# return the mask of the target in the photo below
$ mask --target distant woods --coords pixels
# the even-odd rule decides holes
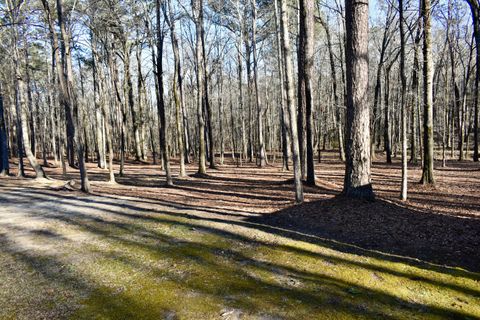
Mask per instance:
[[[409,1],[405,0],[381,1],[369,12],[368,1],[260,0],[154,0],[150,1],[64,0],[7,0],[0,4],[0,55],[0,175],[8,175],[14,162],[19,176],[25,176],[25,164],[31,165],[37,178],[46,178],[43,167],[54,166],[79,169],[82,190],[89,193],[88,162],[105,170],[109,183],[115,183],[117,176],[127,176],[125,161],[159,164],[166,175],[166,184],[173,186],[176,179],[186,176],[186,164],[193,163],[198,167],[198,179],[225,164],[240,166],[251,163],[261,168],[281,161],[283,170],[292,170],[296,202],[303,202],[303,184],[314,185],[323,175],[314,168],[325,150],[336,150],[340,161],[345,162],[344,196],[374,199],[371,177],[371,161],[401,162],[402,182],[399,192],[401,199],[407,199],[408,164],[423,166],[422,184],[435,184],[435,166],[445,166],[448,160],[479,160],[478,114],[480,70],[480,0]]]

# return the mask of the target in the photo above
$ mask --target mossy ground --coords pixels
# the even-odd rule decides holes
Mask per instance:
[[[41,229],[31,226],[37,232],[22,233],[22,242],[3,233],[2,268],[2,284],[12,279],[12,271],[28,282],[19,285],[18,290],[27,290],[26,300],[9,308],[9,298],[16,292],[2,291],[0,318],[20,318],[31,314],[28,310],[34,307],[27,300],[38,301],[40,309],[54,317],[59,305],[69,305],[62,316],[74,319],[215,319],[235,315],[255,319],[354,319],[369,318],[413,319],[474,318],[480,316],[480,300],[479,275],[460,270],[430,266],[412,266],[405,262],[391,262],[385,255],[372,253],[368,255],[350,254],[334,249],[323,240],[300,241],[258,230],[253,231],[247,226],[231,225],[179,215],[170,212],[138,215],[133,209],[122,210],[123,204],[118,205],[118,214],[99,212],[103,210],[78,210],[81,199],[67,197],[62,207],[68,211],[45,214]],[[37,250],[19,248],[22,243],[40,246]],[[42,246],[51,248],[42,252]],[[6,262],[11,269],[6,272]]]
[[[354,247],[348,244],[258,224],[242,217],[241,207],[237,211],[219,210],[176,200],[181,205],[164,198],[159,200],[121,195],[113,196],[103,183],[94,184],[98,195],[86,196],[79,193],[53,191],[47,187],[31,188],[27,182],[15,181],[0,188],[0,319],[292,319],[480,319],[480,274],[457,268],[435,265],[422,261]],[[145,194],[151,190],[141,189]]]

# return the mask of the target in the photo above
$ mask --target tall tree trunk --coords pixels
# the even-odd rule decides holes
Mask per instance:
[[[297,93],[297,108],[298,112],[297,121],[299,145],[299,149],[300,165],[301,170],[302,180],[306,180],[306,110],[305,83],[304,79],[305,67],[305,48],[302,37],[299,31],[296,38],[297,44],[297,64],[298,70]],[[297,15],[297,26],[300,31],[301,23],[301,14],[299,9]],[[300,0],[296,0],[299,7],[300,5]]]
[[[12,28],[13,38],[12,36],[13,65],[13,69],[15,80],[15,107],[17,119],[17,136],[19,159],[19,176],[24,176],[24,167],[21,159],[23,150],[30,164],[34,170],[37,178],[45,178],[46,176],[42,168],[36,160],[35,156],[32,152],[30,138],[28,130],[27,108],[28,108],[26,97],[27,94],[23,77],[20,66],[21,61],[18,43],[20,40],[19,30],[17,24],[22,24],[18,19],[20,9],[10,7],[11,3],[8,3],[8,11]],[[25,52],[25,65],[27,65],[26,54]],[[25,42],[25,46],[24,50],[28,50]],[[25,37],[23,41],[27,41]],[[3,116],[3,109],[2,111],[2,118]]]
[[[205,155],[206,151],[205,140],[205,122],[203,112],[204,101],[205,97],[204,74],[203,48],[202,44],[203,32],[203,0],[192,0],[192,8],[196,30],[196,54],[195,59],[197,71],[196,73],[197,91],[197,109],[198,121],[199,157],[199,167],[198,172],[201,176],[206,174],[206,166]]]
[[[126,110],[126,106],[122,97],[120,85],[119,83],[118,68],[116,60],[116,50],[115,46],[114,39],[110,39],[109,42],[107,40],[106,47],[107,59],[110,72],[111,85],[114,91],[115,100],[114,104],[116,108],[114,115],[119,113],[120,117],[120,159],[120,163],[119,176],[122,177],[124,176],[125,157],[125,151],[126,145],[125,138],[126,140],[125,134],[127,118]]]
[[[169,153],[166,136],[167,127],[166,126],[166,117],[164,97],[163,70],[163,44],[164,36],[161,29],[160,16],[160,0],[156,0],[156,8],[157,38],[156,36],[157,44],[156,75],[158,83],[157,98],[157,109],[159,118],[160,140],[160,144],[166,177],[166,184],[169,186],[173,185],[173,182],[171,174],[169,157]]]
[[[390,112],[391,114],[390,105],[390,75],[391,65],[386,68],[385,74],[385,78],[384,103],[385,104],[384,109],[384,144],[386,156],[386,162],[391,165],[392,161],[391,135]]]
[[[230,107],[230,115],[231,135],[231,145],[232,159],[234,163],[237,162],[238,167],[241,156],[239,156],[237,161],[236,153],[237,151],[237,143],[235,121],[234,113],[233,108],[233,102],[234,100],[232,92],[232,88],[230,88],[229,93],[230,103],[229,101]],[[229,77],[228,79],[230,84],[232,84],[230,73],[229,72]],[[228,119],[227,122],[228,124]]]
[[[287,0],[280,0],[280,18],[282,47],[284,59],[285,78],[286,100],[290,118],[290,126],[292,142],[292,154],[294,174],[295,194],[295,199],[297,203],[302,203],[304,199],[303,192],[303,187],[301,177],[301,172],[299,154],[299,146],[297,122],[296,116],[297,117],[294,99],[294,82],[293,75],[292,54],[290,46],[288,22]]]
[[[70,45],[70,36],[67,32],[63,16],[62,0],[56,0],[58,25],[59,26],[62,39],[62,47],[59,46],[49,5],[47,0],[42,0],[48,26],[55,56],[57,74],[59,90],[59,98],[61,105],[65,108],[67,124],[67,140],[73,140],[67,143],[67,148],[70,148],[69,143],[76,145],[81,179],[81,189],[85,192],[90,192],[90,186],[84,158],[84,149],[81,122],[81,114],[79,114],[78,105],[74,84]]]
[[[345,196],[369,199],[374,199],[374,194],[371,182],[370,161],[370,119],[368,101],[368,0],[345,0],[346,24],[346,46],[345,50],[346,56],[347,107],[346,140],[346,166],[343,192]]]
[[[30,138],[29,138],[31,145],[31,151],[36,158],[36,133],[35,116],[35,112],[32,94],[32,84],[30,74],[30,65],[28,49],[24,49],[25,61],[25,75],[27,100],[29,117],[28,117],[28,124],[30,131]]]
[[[85,192],[90,192],[90,187],[87,170],[85,165],[84,152],[84,143],[82,125],[82,117],[78,102],[74,81],[72,62],[70,43],[71,37],[67,30],[63,16],[63,9],[62,0],[57,0],[57,12],[58,26],[59,26],[62,39],[62,60],[65,65],[65,71],[66,95],[68,98],[68,110],[72,115],[66,119],[68,122],[71,117],[73,136],[73,141],[76,146],[76,150],[81,180],[81,190]]]
[[[145,79],[143,74],[142,65],[142,45],[140,42],[137,47],[136,53],[137,69],[137,98],[138,114],[137,118],[139,130],[139,139],[141,155],[141,160],[146,162],[147,158],[146,154],[145,131],[145,113],[144,109],[145,107],[147,96],[146,92]],[[137,34],[139,32],[137,29]]]
[[[417,123],[420,118],[420,114],[416,111],[419,110],[419,101],[420,100],[419,89],[420,82],[419,75],[420,70],[419,57],[419,49],[421,38],[421,25],[420,20],[417,27],[416,35],[414,39],[414,54],[412,74],[412,81],[411,88],[412,92],[411,119],[411,141],[410,139],[411,151],[410,162],[413,164],[417,164]],[[421,153],[421,139],[420,137],[418,145]],[[420,136],[419,132],[418,136]]]
[[[376,81],[374,92],[373,118],[371,122],[372,127],[371,130],[372,137],[371,142],[371,153],[372,159],[375,159],[375,137],[377,130],[377,124],[379,116],[379,106],[381,99],[381,94],[382,90],[381,83],[382,71],[385,61],[385,55],[388,47],[391,41],[390,30],[391,24],[394,18],[393,11],[393,6],[389,4],[388,11],[386,17],[385,26],[383,34],[382,42],[380,50],[380,56],[378,66],[377,68]]]
[[[95,49],[96,47],[96,43],[95,38],[92,38],[92,48],[94,65],[95,73],[98,73],[98,77],[99,78],[95,77],[96,83],[94,81],[94,87],[97,89],[99,102],[105,133],[106,146],[108,151],[108,160],[109,182],[113,184],[116,182],[113,167],[113,160],[114,154],[113,150],[112,133],[109,108],[107,102],[105,99],[105,77],[102,69],[99,63],[98,55]]]
[[[9,176],[9,165],[8,142],[7,137],[6,122],[4,109],[3,98],[3,88],[0,82],[0,176]]]
[[[139,122],[135,106],[135,101],[133,93],[133,86],[130,68],[130,60],[131,46],[128,42],[128,40],[123,40],[125,41],[123,49],[124,79],[124,95],[132,117],[132,122],[134,142],[135,160],[139,162],[142,157],[142,154],[140,141],[140,137]]]
[[[306,167],[307,171],[306,180],[307,184],[311,185],[315,185],[315,175],[313,141],[313,105],[312,75],[314,52],[314,0],[299,0],[300,8],[299,53],[301,56],[302,65],[299,65],[299,81],[301,100],[305,104],[306,136]]]
[[[424,29],[423,50],[424,65],[423,69],[424,87],[424,136],[423,169],[421,181],[422,184],[435,184],[433,169],[434,165],[433,117],[433,67],[431,43],[431,4],[430,0],[423,0],[422,5],[421,12],[423,20]]]
[[[104,136],[106,122],[109,121],[103,115],[102,109],[104,108],[103,102],[101,98],[102,92],[100,89],[99,73],[98,68],[102,66],[98,66],[98,55],[95,48],[96,44],[95,38],[92,32],[91,36],[92,58],[93,66],[92,71],[93,75],[94,95],[95,112],[96,128],[97,152],[98,153],[97,158],[98,163],[97,164],[99,168],[105,169],[106,165],[105,138],[105,134]]]
[[[258,86],[258,65],[257,60],[256,37],[256,31],[257,15],[256,0],[251,0],[252,12],[252,43],[253,65],[253,81],[254,87],[255,103],[257,111],[257,129],[258,131],[257,162],[260,167],[264,167],[266,164],[266,158],[265,143],[263,123],[264,113],[264,108],[260,101]]]
[[[467,0],[470,6],[472,14],[472,18],[474,27],[474,33],[476,48],[476,69],[475,80],[474,103],[474,129],[473,127],[474,135],[474,141],[473,160],[478,163],[479,159],[479,115],[480,85],[479,87],[480,79],[480,0]]]
[[[218,88],[217,93],[217,100],[219,111],[219,118],[218,120],[219,124],[220,146],[220,164],[223,165],[224,163],[224,134],[223,121],[224,116],[223,93],[223,71],[221,65],[219,68],[217,83]]]
[[[204,105],[204,113],[207,123],[207,133],[206,131],[208,144],[207,153],[209,160],[209,168],[216,169],[215,156],[215,140],[213,134],[213,114],[209,96],[209,83],[210,75],[207,71],[207,60],[205,44],[205,34],[204,25],[202,22],[201,27],[201,32],[202,58],[204,74],[204,78],[203,82],[204,86],[204,97],[203,101]]]
[[[276,40],[277,48],[277,65],[279,72],[280,95],[279,99],[280,103],[280,116],[281,126],[283,161],[282,170],[289,170],[290,148],[290,127],[288,119],[288,110],[286,110],[285,102],[286,98],[285,96],[284,77],[284,71],[283,66],[284,60],[281,46],[282,46],[281,36],[280,23],[278,15],[278,6],[277,1],[274,1],[275,19]]]
[[[330,29],[327,22],[320,16],[319,19],[324,29],[326,34],[329,57],[332,86],[333,95],[334,101],[334,108],[336,124],[338,142],[339,148],[339,157],[343,163],[345,160],[344,139],[343,135],[344,129],[342,125],[341,116],[341,108],[340,101],[338,93],[338,86],[336,70],[334,57],[333,46],[331,36]]]
[[[23,140],[23,135],[20,116],[19,113],[20,109],[19,108],[19,103],[18,86],[15,81],[15,99],[16,121],[16,134],[17,150],[18,164],[18,168],[17,177],[26,177],[25,170],[23,159],[24,155]]]
[[[400,46],[401,44],[400,53],[400,66],[401,88],[401,129],[402,151],[402,177],[401,194],[400,196],[403,201],[407,200],[408,175],[407,158],[407,111],[406,96],[407,82],[405,70],[405,62],[406,58],[405,49],[405,32],[404,9],[404,4],[403,0],[399,0],[399,12],[400,34]]]
[[[240,165],[243,157],[246,161],[247,155],[247,141],[245,125],[245,106],[243,96],[243,81],[242,83],[243,75],[242,53],[243,33],[243,23],[241,23],[243,17],[240,8],[239,4],[239,0],[237,0],[236,3],[237,18],[240,23],[240,28],[237,41],[237,59],[238,93],[238,102],[240,111],[241,125],[241,139],[242,143],[240,159]]]
[[[19,59],[15,64],[15,69],[16,83],[18,92],[17,111],[17,115],[20,119],[20,126],[22,133],[22,142],[25,154],[30,164],[34,170],[37,178],[45,178],[46,176],[42,167],[38,163],[31,149],[30,138],[28,131],[28,126],[27,113],[28,105],[26,99],[26,92],[25,83],[20,72],[18,64]],[[17,59],[19,55],[15,53],[19,51],[14,47],[14,58]]]
[[[172,9],[170,0],[167,1],[168,11],[168,15],[164,5],[164,15],[168,25],[169,25],[172,44],[172,48],[174,56],[174,70],[172,90],[175,106],[175,113],[177,136],[177,143],[179,151],[179,157],[180,167],[179,176],[182,177],[186,176],[185,165],[185,158],[184,137],[182,108],[184,103],[182,94],[179,93],[182,91],[182,80],[180,56],[178,41],[175,29],[175,18]]]

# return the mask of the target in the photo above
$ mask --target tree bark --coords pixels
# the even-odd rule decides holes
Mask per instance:
[[[266,164],[266,160],[265,143],[263,123],[264,111],[263,105],[260,102],[259,92],[258,87],[258,67],[257,60],[256,37],[256,25],[257,21],[256,16],[257,15],[256,0],[251,0],[252,12],[252,43],[253,65],[253,78],[254,86],[255,102],[257,110],[257,124],[258,136],[257,159],[258,165],[263,168]]]
[[[284,83],[283,56],[281,45],[282,45],[281,39],[280,20],[279,22],[278,6],[277,1],[274,1],[275,27],[276,33],[277,55],[277,65],[279,72],[279,77],[280,95],[279,99],[280,103],[280,115],[282,140],[282,145],[283,161],[282,170],[289,170],[290,148],[290,128],[288,118],[288,111],[286,110],[285,101],[286,100]]]
[[[412,81],[411,88],[412,92],[411,107],[411,136],[410,141],[411,149],[410,162],[413,164],[417,164],[417,124],[420,114],[416,112],[419,110],[419,81],[420,83],[419,76],[420,69],[419,60],[419,47],[421,39],[421,26],[420,21],[418,24],[413,46],[414,54],[412,73]],[[418,140],[418,144],[421,154],[421,139]]]
[[[172,48],[174,56],[174,70],[172,90],[175,106],[175,113],[177,136],[177,143],[179,151],[179,166],[180,164],[179,176],[182,177],[186,176],[185,163],[184,131],[183,128],[183,115],[182,111],[184,102],[183,99],[183,95],[179,93],[182,91],[182,79],[180,57],[177,35],[175,29],[175,20],[171,5],[171,1],[167,0],[168,11],[168,15],[164,5],[164,14],[168,25],[169,25],[172,44]]]
[[[195,59],[197,71],[196,73],[197,91],[197,109],[198,123],[199,155],[199,165],[198,172],[201,176],[206,174],[206,163],[205,158],[206,154],[205,137],[205,124],[203,110],[205,96],[204,73],[203,48],[202,44],[203,32],[203,0],[192,0],[192,8],[196,30],[196,43],[195,52],[196,54]]]
[[[401,194],[400,196],[403,201],[407,200],[408,175],[407,158],[407,111],[406,98],[407,80],[405,70],[405,62],[406,58],[405,49],[405,32],[404,9],[404,0],[399,0],[399,12],[400,34],[400,66],[401,88],[401,129],[402,151],[402,177]]]
[[[322,25],[324,29],[326,34],[328,51],[330,64],[330,69],[332,80],[332,87],[334,102],[334,108],[337,132],[338,142],[339,157],[342,162],[346,161],[345,160],[344,137],[343,138],[344,129],[342,125],[341,116],[341,108],[340,101],[338,93],[338,86],[337,75],[335,65],[334,55],[330,29],[327,22],[321,17],[319,17],[319,20]]]
[[[160,140],[160,144],[166,177],[166,183],[168,186],[172,186],[173,182],[171,174],[169,156],[169,152],[166,137],[166,117],[164,97],[163,70],[163,44],[164,36],[161,29],[160,16],[160,0],[156,0],[156,6],[157,38],[156,36],[157,44],[156,75],[158,84],[157,97],[157,109],[159,120]]]
[[[473,161],[478,162],[480,157],[479,152],[479,105],[480,95],[479,91],[480,89],[479,85],[480,81],[480,0],[467,0],[471,10],[474,29],[474,35],[476,47],[476,69],[475,80],[474,103],[474,126],[473,130],[474,134],[474,140]]]
[[[290,120],[290,126],[292,142],[292,154],[294,175],[295,193],[295,197],[296,203],[302,203],[304,199],[303,192],[303,187],[301,177],[301,172],[299,154],[299,146],[296,110],[294,100],[294,88],[293,77],[292,54],[290,44],[288,22],[287,0],[280,0],[280,18],[282,47],[284,59],[285,78],[286,98],[287,107],[289,112]]]
[[[1,83],[0,86],[0,176],[9,176],[9,163],[8,146],[6,126],[3,99],[3,88]]]
[[[70,36],[67,32],[63,18],[62,0],[56,0],[57,10],[58,25],[60,29],[62,40],[62,45],[60,49],[58,42],[49,5],[47,0],[41,0],[45,11],[54,53],[55,57],[59,90],[59,98],[61,105],[65,108],[67,124],[67,140],[73,140],[67,143],[67,149],[69,144],[76,144],[81,180],[81,190],[88,193],[90,190],[90,186],[84,158],[84,150],[81,123],[74,83],[70,46]],[[69,155],[69,162],[71,158],[74,155]],[[61,58],[59,52],[61,50]]]
[[[368,101],[368,0],[345,0],[346,24],[346,88],[347,92],[346,165],[343,194],[349,197],[354,197],[366,199],[374,199],[374,194],[371,182],[370,161],[370,119]]]
[[[31,148],[30,139],[28,131],[27,108],[26,94],[25,83],[19,70],[17,61],[15,64],[16,84],[18,88],[17,115],[20,119],[20,123],[22,134],[22,142],[25,154],[30,164],[34,170],[37,178],[45,178],[46,176],[42,167],[38,163],[33,153]],[[19,56],[14,54],[15,58]],[[14,51],[18,51],[15,48]]]
[[[315,169],[314,165],[315,161],[314,157],[313,136],[313,106],[312,73],[314,58],[314,0],[300,0],[300,22],[299,39],[301,60],[303,63],[299,68],[299,79],[300,93],[305,106],[306,134],[306,183],[310,185],[315,185]]]
[[[433,169],[434,165],[434,152],[433,129],[433,67],[431,41],[431,0],[423,0],[421,11],[424,27],[423,50],[424,65],[423,68],[424,92],[424,124],[423,122],[424,132],[423,169],[421,181],[422,184],[434,184],[435,182]]]

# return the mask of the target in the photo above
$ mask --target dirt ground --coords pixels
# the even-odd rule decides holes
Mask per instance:
[[[290,172],[282,172],[279,160],[262,169],[248,163],[239,168],[226,158],[226,164],[208,172],[207,177],[197,178],[195,164],[188,165],[189,178],[174,178],[175,187],[164,187],[164,174],[156,164],[127,163],[125,177],[117,177],[117,184],[106,183],[108,172],[89,164],[89,175],[93,191],[91,195],[64,189],[65,180],[78,179],[78,173],[72,168],[63,176],[60,168],[45,168],[51,180],[41,181],[11,177],[0,178],[0,318],[11,319],[275,319],[334,318],[401,319],[406,318],[459,319],[480,318],[480,165],[472,162],[448,161],[446,167],[436,164],[436,187],[427,189],[418,183],[421,173],[420,166],[409,167],[409,201],[399,201],[400,171],[398,159],[389,166],[380,159],[374,162],[372,180],[377,199],[373,202],[344,199],[339,195],[342,187],[344,165],[336,160],[335,153],[326,153],[317,168],[317,187],[305,187],[306,204],[295,205]],[[173,172],[179,172],[174,163]]]

